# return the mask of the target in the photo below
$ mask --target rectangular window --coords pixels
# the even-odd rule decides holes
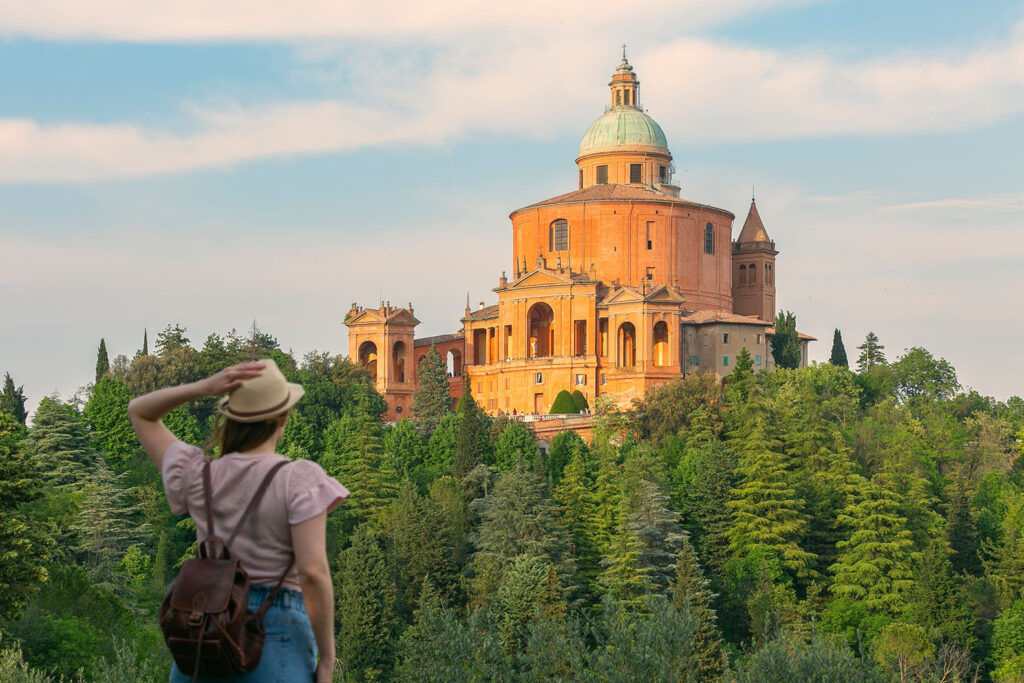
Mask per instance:
[[[512,337],[512,326],[507,324],[504,328],[503,351],[503,357],[507,362],[510,358],[510,341]]]
[[[702,336],[702,347],[706,348],[709,344],[709,334],[705,332]]]
[[[596,167],[596,184],[608,184],[608,169],[607,165],[600,165]]]
[[[762,363],[761,356],[762,355],[756,355],[755,358],[755,366],[760,367]]]
[[[577,373],[575,379],[575,385],[586,385],[586,375],[581,373]]]
[[[695,355],[691,355],[689,358],[689,362],[690,366],[694,366],[695,367],[699,366],[699,356]]]
[[[574,355],[579,356],[584,356],[587,352],[587,339],[586,320],[576,320],[574,323]]]
[[[757,334],[756,337],[756,342],[757,344],[761,344],[762,342],[762,336],[761,334]]]
[[[653,247],[654,235],[655,229],[655,225],[653,221],[647,221],[646,224],[646,241],[647,249],[652,251]]]
[[[667,170],[665,166],[659,166],[659,180],[664,184],[667,180]]]
[[[722,340],[724,345],[729,343],[729,333],[725,333],[721,336],[724,338]]]
[[[649,281],[653,281],[654,277],[654,271],[655,271],[654,267],[647,267],[646,270],[646,279]]]
[[[601,356],[608,356],[608,318],[601,318],[599,321],[599,331],[600,345],[599,352]]]
[[[601,383],[602,385],[606,385],[607,383],[607,378],[606,374],[602,373],[601,378]]]
[[[542,372],[539,372],[535,373],[535,384],[539,384],[538,385],[543,383],[543,374]]]
[[[584,178],[582,169],[580,169],[579,172],[579,189],[583,189]]]
[[[723,366],[726,367],[729,365],[729,357],[727,356],[723,356]]]
[[[482,395],[483,391],[483,383],[478,381],[477,384],[477,393],[478,395]]]
[[[710,222],[705,225],[705,240],[704,249],[706,254],[714,254],[714,225]]]
[[[642,182],[642,164],[630,164],[630,183],[634,184],[638,184]]]

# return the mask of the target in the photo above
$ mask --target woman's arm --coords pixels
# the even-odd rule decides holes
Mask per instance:
[[[259,376],[264,365],[257,362],[246,362],[225,369],[206,379],[184,385],[162,389],[139,396],[130,402],[127,410],[136,434],[142,446],[158,470],[162,470],[163,453],[176,441],[176,437],[161,421],[164,415],[180,405],[205,396],[216,396],[232,390],[241,385],[244,380]]]
[[[298,572],[303,596],[319,652],[319,660],[316,671],[316,683],[331,683],[335,664],[334,619],[334,598],[332,581],[326,555],[326,511],[290,528],[295,556],[295,565]]]

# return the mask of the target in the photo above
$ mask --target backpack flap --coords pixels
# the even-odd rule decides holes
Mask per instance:
[[[187,561],[183,566],[175,583],[170,598],[170,605],[172,609],[197,615],[214,614],[226,611],[235,585],[235,575],[240,569],[238,561],[234,559],[213,559],[201,558]]]

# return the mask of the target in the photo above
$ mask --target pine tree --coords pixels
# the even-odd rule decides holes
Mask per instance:
[[[720,575],[731,555],[728,532],[732,525],[732,515],[729,504],[738,481],[736,472],[737,460],[735,453],[724,445],[709,431],[692,432],[674,478],[674,486],[678,487],[676,498],[683,517],[684,526],[690,533],[692,542],[704,559],[705,565],[713,574]]]
[[[833,343],[829,362],[833,365],[844,367],[848,367],[849,364],[844,344],[843,343],[841,333],[839,329],[835,328],[834,332]]]
[[[747,407],[739,429],[733,441],[737,443],[740,483],[732,492],[733,500],[728,502],[733,518],[733,527],[729,530],[730,550],[738,557],[744,557],[759,546],[768,547],[775,553],[784,567],[797,577],[808,577],[817,557],[799,546],[797,541],[806,533],[807,522],[804,513],[805,504],[790,483],[789,463],[777,439],[767,436],[766,419],[759,399],[754,399]]]
[[[526,636],[527,626],[539,616],[541,594],[551,566],[534,556],[524,555],[516,558],[511,561],[491,604],[491,612],[506,648],[513,652],[521,649]]]
[[[887,363],[884,353],[884,346],[880,344],[877,335],[873,332],[869,332],[866,337],[864,342],[856,348],[861,352],[858,358],[857,365],[857,369],[859,373],[864,373],[876,367],[883,366]]]
[[[576,583],[581,584],[585,591],[592,591],[597,577],[600,572],[600,559],[595,540],[595,506],[587,464],[582,454],[577,451],[565,468],[561,480],[554,489],[553,498],[563,506],[563,518],[572,543],[577,563]]]
[[[0,618],[14,618],[25,605],[29,597],[47,580],[46,566],[52,541],[44,525],[34,522],[24,513],[24,505],[40,497],[42,481],[32,462],[22,451],[25,428],[8,414],[0,413]]]
[[[24,395],[22,386],[16,388],[12,379],[9,373],[5,373],[5,377],[3,390],[0,394],[0,413],[5,413],[14,417],[20,424],[25,425],[27,417],[27,411],[25,407],[26,399]]]
[[[589,452],[583,439],[574,431],[568,430],[559,433],[552,439],[550,449],[544,461],[544,475],[546,480],[551,488],[556,487],[561,480],[565,468],[572,459],[578,454],[582,455],[585,462],[589,457]]]
[[[126,409],[132,396],[124,382],[109,376],[102,376],[97,381],[83,409],[84,415],[92,432],[94,443],[104,455],[109,466],[116,472],[124,472],[139,455],[140,446],[137,440]]]
[[[676,572],[676,561],[687,538],[678,521],[678,515],[669,506],[669,496],[656,484],[647,480],[641,480],[638,494],[629,516],[630,524],[640,542],[641,548],[636,565],[644,577],[650,592],[665,593]]]
[[[55,398],[47,397],[41,401],[34,417],[33,426],[26,439],[27,450],[33,456],[38,468],[47,482],[56,486],[73,489],[90,478],[99,466],[102,456],[93,448],[85,421],[72,406],[62,403]]]
[[[394,609],[396,594],[387,569],[386,560],[378,539],[369,526],[364,524],[357,529],[350,547],[342,552],[335,582],[338,656],[345,668],[359,678],[369,678],[385,671],[390,666],[394,631]]]
[[[928,545],[915,564],[913,582],[908,594],[905,615],[910,621],[928,629],[934,640],[942,640],[970,650],[975,642],[975,618],[964,593],[959,586],[950,561],[949,549],[943,541],[936,540]]]
[[[327,474],[334,477],[350,490],[351,494],[343,509],[350,526],[374,519],[379,511],[389,505],[397,492],[396,473],[386,468],[379,433],[379,426],[365,416],[353,417],[343,417],[331,424],[325,437],[326,451],[319,462]]]
[[[467,377],[463,394],[459,401],[458,410],[459,422],[455,445],[455,457],[453,467],[453,475],[460,480],[488,457],[489,441],[483,414],[473,398],[470,388],[470,383]]]
[[[425,467],[436,476],[452,474],[455,455],[455,444],[459,428],[460,417],[456,414],[449,412],[440,421],[428,440],[425,459]]]
[[[730,380],[734,384],[745,380],[753,375],[754,371],[754,367],[753,360],[748,350],[744,346],[736,355],[733,370],[730,376]]]
[[[917,557],[911,534],[906,528],[906,518],[899,516],[899,504],[894,494],[866,480],[862,480],[856,498],[837,519],[849,530],[849,537],[837,544],[841,554],[831,569],[833,576],[832,594],[863,602],[870,612],[897,615],[902,611],[906,595],[912,584],[912,564]]]
[[[694,655],[700,680],[715,680],[722,675],[727,661],[722,646],[722,640],[716,624],[717,617],[712,605],[716,596],[709,588],[710,582],[705,578],[700,566],[693,546],[686,541],[676,561],[676,575],[670,587],[675,605],[682,613],[689,613],[696,622],[696,627],[693,636]]]
[[[1001,531],[1002,543],[986,542],[982,544],[984,552],[983,564],[986,577],[994,583],[999,591],[1002,602],[1007,604],[1024,598],[1024,492],[1015,488],[1004,490],[1001,502],[1005,507]]]
[[[979,554],[980,547],[975,519],[971,509],[971,503],[967,488],[967,482],[961,478],[957,482],[952,493],[947,515],[946,538],[952,551],[951,561],[953,569],[957,574],[966,573],[977,576],[981,570],[981,564]]]
[[[432,343],[430,351],[420,361],[417,367],[418,386],[414,394],[414,414],[419,425],[425,434],[431,434],[437,427],[442,417],[451,410],[450,390],[446,366]]]
[[[774,333],[771,340],[771,347],[774,361],[777,366],[781,368],[795,369],[799,367],[802,357],[802,352],[797,330],[795,315],[787,311],[779,311],[774,327]]]
[[[618,524],[611,537],[607,551],[603,555],[601,562],[604,569],[598,578],[598,583],[608,595],[621,604],[635,606],[640,604],[647,589],[647,582],[639,567],[639,563],[643,547],[636,530],[630,522],[630,511],[627,498],[623,495],[619,500],[617,514]]]
[[[95,381],[97,383],[109,372],[109,362],[107,350],[104,338],[101,338],[98,350],[97,357]]]
[[[470,583],[470,590],[474,604],[486,604],[501,582],[510,562],[518,556],[534,557],[554,567],[563,588],[570,592],[573,586],[572,577],[576,569],[569,536],[565,528],[560,508],[547,494],[541,476],[522,468],[499,475],[490,496],[473,501],[471,508],[481,520],[474,542],[476,549],[472,562],[474,577]]]

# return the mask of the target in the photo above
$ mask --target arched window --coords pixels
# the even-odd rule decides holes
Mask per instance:
[[[705,225],[704,240],[704,250],[706,254],[714,254],[714,225],[710,222]]]
[[[738,284],[745,284],[747,276],[746,273],[746,265],[740,265],[739,268],[738,280]]]
[[[636,335],[635,328],[632,323],[627,322],[620,325],[618,333],[619,359],[619,367],[634,367],[636,360],[636,351],[635,347]]]
[[[750,264],[748,272],[749,272],[749,283],[753,284],[757,282],[757,271],[756,264]]]
[[[392,373],[394,381],[402,383],[405,382],[405,355],[406,351],[404,342],[398,341],[393,345],[392,362]]]
[[[538,302],[531,307],[528,313],[528,342],[527,355],[531,358],[552,356],[554,346],[553,312],[549,305],[542,302]]]
[[[654,344],[653,350],[654,352],[654,362],[655,366],[665,366],[669,365],[668,326],[663,320],[655,324],[653,332]]]
[[[460,351],[452,349],[446,354],[447,368],[448,375],[451,377],[456,377],[462,374],[462,357]]]
[[[569,247],[569,229],[568,222],[564,219],[557,219],[550,224],[549,233],[550,251],[566,251]]]
[[[377,372],[377,346],[371,341],[365,341],[360,346],[358,352],[358,360],[360,365],[376,380]]]

